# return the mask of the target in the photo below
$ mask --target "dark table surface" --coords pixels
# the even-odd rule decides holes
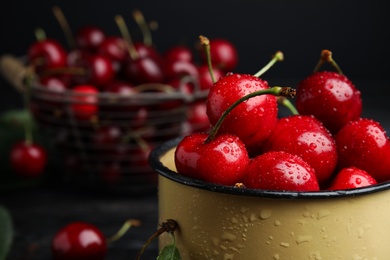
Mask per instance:
[[[146,241],[158,228],[158,193],[157,188],[145,194],[116,194],[55,183],[44,183],[44,184],[18,188],[0,192],[0,204],[7,208],[12,216],[14,232],[12,247],[7,260],[43,260],[50,259],[50,245],[53,235],[63,226],[74,221],[84,221],[92,223],[99,227],[106,236],[110,236],[117,232],[124,222],[128,219],[137,219],[141,222],[141,226],[132,228],[119,240],[109,245],[107,260],[133,259]],[[359,82],[359,86],[365,86],[363,93],[364,110],[362,116],[374,118],[380,122],[388,132],[390,128],[389,113],[390,109],[389,94],[389,84],[385,82]],[[158,246],[157,241],[153,241],[147,248],[141,259],[156,259],[158,252]]]
[[[40,260],[51,259],[50,245],[52,237],[60,228],[73,221],[85,221],[96,225],[108,237],[115,234],[127,219],[138,219],[141,223],[140,227],[131,227],[122,238],[108,245],[107,259],[134,259],[138,252],[147,240],[157,229],[159,224],[157,219],[158,213],[157,192],[151,192],[147,194],[136,195],[132,194],[127,195],[121,194],[103,193],[95,190],[76,188],[60,185],[41,185],[37,186],[9,191],[1,194],[0,203],[8,209],[12,217],[14,232],[14,236],[11,250],[7,259],[12,260]],[[155,259],[158,253],[157,240],[153,240],[142,255],[142,259]]]

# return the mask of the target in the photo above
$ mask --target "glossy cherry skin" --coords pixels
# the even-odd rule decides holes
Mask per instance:
[[[165,80],[172,80],[176,78],[181,78],[186,76],[190,76],[194,78],[198,78],[199,74],[197,66],[194,63],[186,61],[180,60],[173,60],[165,62],[164,67]]]
[[[319,191],[319,185],[313,168],[299,156],[282,151],[271,151],[260,155],[252,159],[251,160],[245,172],[244,184],[247,188],[269,190],[292,191]]]
[[[278,121],[267,140],[262,144],[262,152],[273,151],[283,151],[300,156],[304,160],[314,169],[319,183],[322,184],[328,181],[332,175],[336,167],[338,158],[336,144],[332,134],[323,125],[320,121],[313,116],[296,115],[292,116],[284,117]]]
[[[204,133],[195,133],[184,137],[178,145],[175,151],[175,163],[178,173],[189,177],[202,180],[213,183],[225,185],[233,185],[238,182],[240,182],[243,177],[245,169],[249,162],[249,157],[244,145],[236,136],[229,134],[224,134],[217,136],[209,142],[205,142],[208,135]]]
[[[336,190],[351,189],[363,187],[372,185],[377,184],[377,181],[369,174],[365,171],[355,167],[348,167],[340,170],[336,175],[331,185],[328,189],[329,190]]]
[[[32,44],[29,48],[27,54],[29,64],[34,64],[35,68],[35,71],[39,73],[45,70],[64,67],[67,65],[67,52],[59,42],[53,39],[47,39],[39,41]]]
[[[358,118],[360,119],[348,123],[336,134],[335,138],[339,157],[338,164],[338,168],[340,169],[353,166],[365,171],[368,173],[379,182],[390,180],[390,143],[388,135],[379,122],[368,118]]]
[[[122,37],[114,36],[109,36],[104,39],[101,43],[98,48],[98,53],[99,53],[106,56],[112,60],[117,62],[124,63],[129,57],[129,53],[124,40]]]
[[[72,88],[73,94],[71,98],[72,99],[70,107],[74,117],[80,120],[88,120],[92,118],[92,117],[96,115],[99,109],[98,104],[98,98],[97,96],[99,92],[97,88],[91,85],[79,85]]]
[[[222,70],[226,73],[231,72],[235,69],[238,63],[238,52],[236,48],[233,43],[225,39],[220,38],[210,39],[210,52],[212,64]],[[204,51],[200,54],[203,59],[204,63],[206,63],[206,56]]]
[[[91,53],[97,53],[99,47],[106,37],[106,35],[104,31],[100,28],[96,26],[88,25],[86,26],[80,27],[75,36],[76,44],[78,48],[79,49],[86,52]]]
[[[313,115],[317,118],[334,134],[344,125],[348,122],[360,118],[362,111],[362,104],[361,93],[349,79],[344,75],[335,72],[325,71],[321,71],[313,74],[301,81],[298,85],[296,99],[296,107],[299,113],[303,115]]]
[[[251,98],[235,107],[227,116],[219,128],[218,133],[230,133],[238,136],[246,146],[250,154],[257,150],[260,145],[270,134],[277,121],[278,107],[276,97],[272,95],[262,95]],[[206,100],[207,110],[207,114],[211,124],[215,125],[224,112],[233,104],[241,98],[256,91],[261,90],[268,89],[269,87],[267,82],[259,78],[246,74],[237,74],[229,73],[219,79],[210,90]]]
[[[47,164],[47,154],[45,149],[40,145],[35,143],[31,144],[25,142],[27,141],[21,141],[16,143],[11,147],[10,156],[10,163],[11,167],[15,172],[21,176],[31,178],[38,177],[42,175]]]
[[[143,57],[145,58],[140,58],[133,60],[131,60],[125,65],[124,70],[125,77],[133,84],[136,85],[147,83],[162,83],[165,81],[165,77],[163,68],[160,63],[156,60],[150,57]]]
[[[54,236],[51,242],[51,249],[53,260],[104,260],[107,253],[107,243],[105,238],[101,231],[95,226],[91,224],[83,222],[72,222],[59,230]]]

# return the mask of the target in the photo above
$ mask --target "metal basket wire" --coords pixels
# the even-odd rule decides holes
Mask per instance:
[[[148,152],[160,143],[184,134],[183,126],[186,121],[191,105],[204,99],[207,92],[196,92],[192,95],[185,94],[179,90],[172,92],[142,92],[127,96],[111,93],[98,93],[91,99],[98,108],[98,113],[87,120],[78,118],[73,114],[72,105],[89,105],[88,101],[80,102],[76,93],[71,90],[59,93],[35,83],[31,88],[31,110],[34,118],[42,130],[49,135],[59,153],[59,161],[67,179],[73,183],[96,188],[122,192],[146,192],[156,188],[157,176],[147,162]],[[101,140],[105,137],[98,138],[100,131],[114,131],[112,140]],[[193,125],[191,131],[203,129],[208,125]],[[157,86],[147,86],[152,88]]]

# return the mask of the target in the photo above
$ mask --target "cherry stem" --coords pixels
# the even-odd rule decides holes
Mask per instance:
[[[290,110],[293,115],[298,115],[299,113],[295,106],[293,104],[290,100],[283,96],[278,96],[277,99],[278,103],[284,106]]]
[[[70,49],[75,49],[76,47],[74,36],[70,26],[69,23],[60,7],[56,6],[55,5],[52,9],[53,13],[55,16],[66,37],[68,44]]]
[[[143,40],[144,44],[148,46],[152,46],[152,36],[151,31],[147,23],[146,22],[142,13],[140,10],[136,9],[137,10],[133,10],[132,14],[134,19],[138,25],[141,30],[143,36]]]
[[[171,219],[167,219],[167,221],[162,223],[160,226],[161,226],[157,231],[150,236],[146,242],[142,247],[140,251],[137,253],[136,260],[139,260],[141,256],[145,250],[150,244],[153,240],[165,232],[169,232],[168,233],[173,235],[174,231],[175,231],[179,228],[178,224],[175,220]]]
[[[213,83],[215,83],[216,82],[213,70],[212,62],[211,58],[210,49],[210,42],[208,38],[204,36],[200,35],[199,37],[201,46],[202,46],[205,52],[208,66],[209,72]]]
[[[129,219],[131,220],[127,220],[118,231],[117,233],[112,236],[108,238],[107,237],[107,242],[110,243],[114,242],[118,240],[132,227],[137,227],[141,225],[141,223],[139,220],[133,219]]]
[[[38,41],[42,41],[47,39],[45,31],[41,28],[36,28],[35,31],[35,36],[37,40]]]
[[[273,56],[271,60],[270,60],[268,64],[267,64],[260,70],[255,74],[254,75],[255,77],[259,77],[261,76],[272,67],[275,63],[279,61],[283,61],[284,60],[284,56],[282,52],[281,51],[277,51]]]
[[[137,60],[139,57],[139,55],[134,45],[132,38],[130,34],[127,26],[122,16],[120,15],[116,15],[115,18],[115,20],[122,35],[122,36],[127,44],[126,45],[131,58],[133,59],[131,60]]]
[[[25,86],[23,96],[24,105],[24,109],[28,114],[30,111],[31,91],[31,85],[33,84],[34,80],[34,70],[31,66],[27,68],[27,71],[26,76],[24,80],[24,84]],[[32,122],[29,122],[28,119],[25,123],[25,143],[30,146],[33,142],[32,126]]]
[[[341,69],[332,56],[332,52],[329,50],[325,49],[323,50],[322,50],[320,58],[313,71],[316,72],[318,72],[322,65],[326,62],[330,63],[336,70],[338,73],[342,75],[343,73]]]
[[[222,123],[228,114],[237,106],[243,102],[253,97],[254,97],[266,94],[270,94],[276,96],[278,96],[295,97],[296,93],[296,90],[290,87],[285,87],[276,86],[266,89],[259,90],[246,95],[246,96],[242,97],[239,99],[229,107],[226,109],[212,129],[209,135],[205,141],[205,144],[209,142],[214,138]]]

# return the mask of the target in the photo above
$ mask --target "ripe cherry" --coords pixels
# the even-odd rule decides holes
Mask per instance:
[[[273,151],[283,151],[300,156],[304,160],[311,165],[314,170],[320,185],[328,181],[332,175],[336,167],[338,158],[336,144],[332,134],[323,125],[320,121],[313,116],[293,115],[279,119],[272,131],[272,132],[262,146],[262,152]]]
[[[184,45],[176,45],[178,46],[174,46],[165,51],[165,53],[163,54],[165,62],[170,62],[179,60],[184,61],[190,62],[194,62],[194,56],[192,51],[188,46]]]
[[[301,157],[282,151],[270,151],[253,158],[249,164],[245,171],[245,176],[243,182],[246,188],[269,190],[294,191],[319,191],[319,186],[314,169],[305,161]]]
[[[390,158],[390,142],[386,132],[383,128],[380,123],[372,119],[364,118],[358,118],[360,119],[347,123],[335,136],[339,158],[338,163],[338,168],[340,169],[353,166],[365,171],[370,174],[373,178],[379,182],[390,180],[390,161],[387,159]]]
[[[11,148],[10,155],[10,161],[11,167],[15,172],[21,176],[30,178],[37,177],[41,176],[47,164],[47,154],[45,148],[40,145],[36,143],[27,142],[24,140],[14,144]]]
[[[210,40],[210,52],[212,64],[225,72],[232,72],[236,67],[238,63],[238,53],[236,48],[233,43],[226,39],[219,38],[215,38]],[[203,52],[201,56],[203,59],[203,61],[206,61],[206,58]]]
[[[175,152],[175,162],[178,173],[194,178],[214,183],[225,185],[233,185],[241,180],[244,174],[244,171],[249,162],[249,157],[244,145],[237,136],[229,134],[222,134],[217,136],[209,142],[206,141],[208,135],[204,133],[195,133],[183,138],[181,142],[179,143]]]
[[[199,74],[197,66],[192,62],[185,61],[181,60],[173,60],[165,62],[164,67],[165,80],[172,80],[176,78],[181,78],[187,76],[193,77],[195,79],[199,77]]]
[[[250,153],[258,148],[261,143],[267,138],[277,121],[278,108],[277,104],[276,97],[272,95],[262,95],[250,99],[238,105],[224,120],[220,128],[219,133],[229,133],[237,135],[244,143]],[[211,125],[215,125],[223,113],[233,104],[241,98],[251,93],[261,90],[269,89],[268,82],[252,75],[246,74],[237,74],[229,73],[219,79],[210,90],[206,101],[207,109],[207,114]]]
[[[88,53],[97,53],[99,47],[106,37],[106,35],[104,31],[100,28],[96,26],[90,25],[85,25],[87,26],[80,27],[78,31],[76,32],[75,39],[77,48]]]
[[[54,236],[51,243],[51,249],[53,260],[70,260],[68,259],[77,260],[104,260],[107,253],[107,244],[106,239],[101,231],[94,225],[83,222],[72,222],[59,230]]]
[[[214,82],[211,76],[209,69],[209,67],[205,65],[200,65],[198,68],[198,74],[199,74],[198,78],[199,82],[200,90],[209,90],[214,84]],[[212,69],[212,72],[216,81],[218,81],[224,74],[222,70],[214,66]]]
[[[358,119],[362,112],[362,104],[361,93],[349,79],[339,70],[338,72],[326,71],[317,71],[298,83],[296,102],[296,107],[300,114],[307,115],[313,115],[325,124],[325,126],[334,134],[344,125],[349,121]],[[321,58],[330,62],[334,62],[329,51],[327,50],[323,50]]]
[[[372,185],[377,184],[377,181],[369,174],[367,172],[356,167],[348,167],[340,170],[336,175],[331,185],[328,189],[329,190],[333,190],[350,189],[368,186]]]
[[[72,90],[73,93],[71,98],[72,98],[70,107],[74,117],[80,120],[88,120],[97,114],[98,110],[98,99],[97,95],[99,92],[97,88],[91,85],[77,85]]]
[[[27,52],[28,63],[34,66],[36,72],[39,73],[45,70],[59,68],[67,66],[67,53],[63,46],[55,39],[47,39],[42,30],[38,29],[37,33],[37,41],[32,44],[29,48]]]

